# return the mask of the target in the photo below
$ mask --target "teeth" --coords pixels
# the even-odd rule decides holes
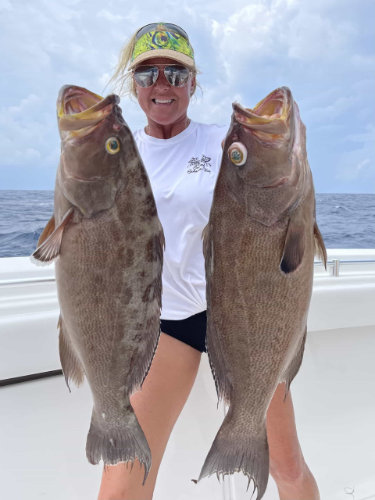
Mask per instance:
[[[163,104],[167,103],[171,103],[173,101],[172,99],[168,100],[166,100],[154,99],[154,102],[157,103]]]

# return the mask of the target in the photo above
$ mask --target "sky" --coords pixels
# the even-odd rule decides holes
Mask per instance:
[[[201,89],[190,103],[189,116],[198,122],[229,125],[234,100],[251,109],[273,89],[284,85],[289,87],[299,107],[302,120],[306,125],[308,157],[317,193],[375,193],[375,0],[179,0],[159,2],[144,0],[134,3],[116,0],[0,0],[0,189],[53,189],[60,149],[56,118],[56,99],[61,85],[78,84],[104,96],[114,90],[106,85],[116,65],[121,48],[138,28],[151,22],[171,22],[181,25],[188,34],[195,51]],[[143,127],[147,121],[135,98],[121,97],[122,114],[132,130]]]

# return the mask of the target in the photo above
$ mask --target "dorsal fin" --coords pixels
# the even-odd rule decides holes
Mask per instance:
[[[314,235],[315,249],[315,253],[322,261],[325,267],[326,270],[327,268],[327,254],[323,238],[318,227],[317,223],[315,221],[314,226]]]

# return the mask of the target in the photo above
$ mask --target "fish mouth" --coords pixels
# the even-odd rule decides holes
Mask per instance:
[[[234,117],[236,121],[252,132],[259,138],[270,141],[274,141],[283,137],[289,132],[289,119],[292,99],[290,90],[286,87],[281,87],[272,92],[262,100],[252,109],[243,107],[237,102],[233,103]]]
[[[60,90],[57,101],[57,114],[59,127],[60,131],[70,132],[71,137],[81,137],[86,135],[96,128],[97,125],[111,113],[114,105],[120,102],[118,95],[111,94],[105,98],[82,87],[70,85],[65,85]]]

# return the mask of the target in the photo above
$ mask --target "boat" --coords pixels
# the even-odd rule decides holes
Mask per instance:
[[[62,375],[58,352],[57,322],[59,313],[53,265],[41,267],[33,265],[27,257],[0,258],[0,435],[1,449],[0,460],[1,498],[8,500],[94,500],[97,496],[103,466],[88,464],[85,453],[86,437],[91,416],[92,402],[87,382],[69,392]],[[322,500],[368,500],[375,498],[375,249],[329,249],[327,271],[319,261],[314,263],[314,287],[308,319],[308,334],[302,367],[291,385],[299,437],[306,460],[318,483]],[[252,488],[246,491],[247,478],[239,472],[218,481],[216,476],[205,478],[196,484],[191,480],[198,477],[203,462],[224,416],[226,409],[217,399],[207,355],[203,354],[196,380],[189,398],[172,432],[160,469],[153,500],[250,500]],[[278,500],[276,484],[270,477],[264,500]]]

